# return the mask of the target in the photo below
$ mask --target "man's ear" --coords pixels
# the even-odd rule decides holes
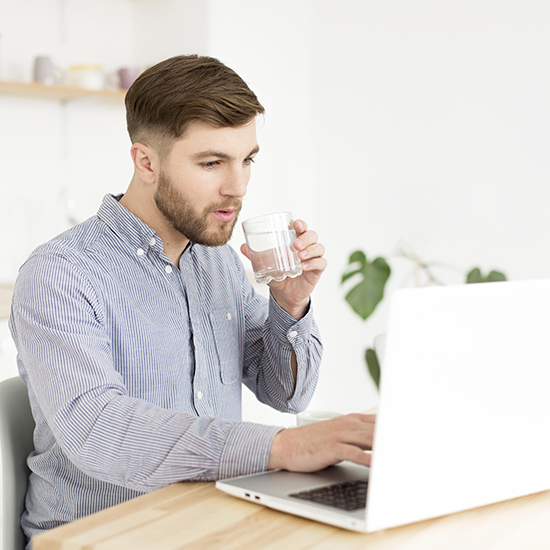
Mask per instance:
[[[159,157],[157,152],[152,147],[140,142],[135,142],[131,148],[131,156],[137,172],[144,183],[155,184],[157,180],[159,165]]]

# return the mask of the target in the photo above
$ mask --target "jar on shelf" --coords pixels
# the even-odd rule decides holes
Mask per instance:
[[[100,64],[82,64],[80,65],[74,65],[69,68],[69,74],[68,76],[69,84],[76,87],[92,90],[102,90],[105,86],[105,78],[103,68]]]

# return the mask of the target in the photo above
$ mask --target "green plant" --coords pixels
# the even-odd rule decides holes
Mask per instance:
[[[357,283],[345,294],[345,299],[355,313],[365,321],[372,314],[383,299],[385,288],[391,274],[391,268],[385,258],[379,256],[370,262],[363,251],[357,250],[350,255],[347,268],[342,276],[341,285],[353,278],[357,278]],[[423,262],[417,255],[409,253],[401,249],[397,256],[413,262],[416,275],[423,273],[427,284],[443,284],[434,274],[433,267],[447,267],[440,264]],[[466,275],[466,283],[476,283],[502,281],[506,280],[506,276],[502,272],[494,270],[484,276],[478,267],[474,267]],[[365,352],[365,359],[369,373],[377,388],[379,387],[380,375],[380,366],[376,351],[372,348],[367,348]]]

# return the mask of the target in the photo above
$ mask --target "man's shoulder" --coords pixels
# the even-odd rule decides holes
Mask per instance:
[[[91,289],[90,282],[90,274],[96,273],[101,262],[97,250],[97,243],[103,242],[104,226],[95,216],[65,231],[36,248],[21,266],[16,281],[13,303],[21,305],[22,301],[30,302],[43,300],[45,294],[60,296],[69,288],[87,292]]]
[[[37,247],[30,255],[24,265],[30,261],[45,257],[54,258],[71,262],[77,262],[81,259],[89,255],[92,250],[102,242],[105,231],[105,224],[95,216],[75,226],[70,228],[46,242]]]

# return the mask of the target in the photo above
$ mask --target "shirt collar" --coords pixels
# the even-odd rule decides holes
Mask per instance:
[[[154,230],[153,230],[122,205],[119,202],[123,194],[115,195],[107,194],[104,198],[97,214],[98,218],[108,225],[115,234],[123,240],[127,242],[136,250],[142,248],[144,252],[148,249],[153,249],[160,254],[163,252],[163,243],[161,239]],[[193,247],[195,243],[189,242],[182,255],[182,259],[186,252],[190,251]]]
[[[156,232],[149,227],[122,205],[119,202],[123,195],[114,195],[108,194],[104,198],[102,203],[98,211],[97,216],[119,237],[130,244],[133,248],[146,250],[152,248],[159,252],[163,251],[163,244]]]

